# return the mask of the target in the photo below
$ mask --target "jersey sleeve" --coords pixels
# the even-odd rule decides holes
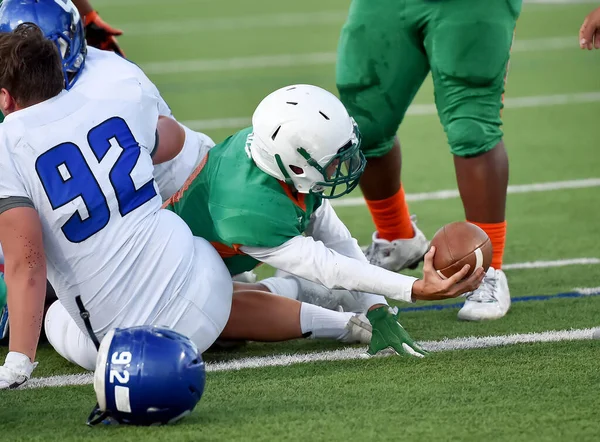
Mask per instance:
[[[339,218],[328,200],[324,199],[321,205],[313,214],[305,235],[312,236],[316,241],[321,241],[328,247],[341,254],[358,260],[362,262],[368,262],[365,256],[357,242],[352,236],[348,229]]]
[[[5,135],[4,133],[0,133],[0,158],[3,158],[0,162],[0,199],[4,199],[12,197],[18,197],[30,199],[30,195],[28,193],[24,182],[15,164],[12,156],[8,148],[10,141]]]
[[[262,262],[284,271],[320,284],[331,289],[340,288],[381,295],[394,299],[412,303],[412,287],[417,278],[395,273],[359,260],[347,257],[338,253],[311,237],[298,236],[277,247],[268,248],[252,247],[242,247],[241,251]]]
[[[149,92],[140,84],[140,92],[139,107],[134,117],[136,121],[135,126],[132,130],[139,145],[151,155],[154,153],[158,144],[158,133],[157,129],[159,114],[159,100],[157,96]]]
[[[144,91],[146,93],[153,96],[157,99],[159,115],[174,118],[171,109],[161,95],[158,89],[140,68],[136,66],[137,70],[137,76]]]

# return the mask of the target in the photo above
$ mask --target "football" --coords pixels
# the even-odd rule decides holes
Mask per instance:
[[[460,270],[465,264],[469,264],[470,268],[466,277],[470,276],[477,268],[482,267],[486,272],[491,263],[492,257],[492,244],[487,234],[479,227],[473,224],[466,222],[455,222],[446,225],[439,229],[431,240],[431,246],[436,246],[436,251],[433,263],[434,267],[440,276],[445,279],[450,277]]]

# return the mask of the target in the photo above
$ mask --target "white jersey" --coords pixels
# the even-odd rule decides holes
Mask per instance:
[[[155,86],[138,66],[110,51],[104,51],[88,46],[88,52],[83,70],[70,92],[76,92],[92,100],[101,100],[108,96],[118,96],[119,91],[134,80],[138,82],[145,93],[156,98],[158,103],[158,115],[173,118],[171,110]],[[194,132],[184,126],[186,133],[186,141],[181,153],[173,160],[154,166],[154,175],[162,200],[166,200],[179,190],[214,143],[207,135]],[[0,246],[0,265],[4,262],[3,252]]]
[[[110,51],[104,51],[88,46],[88,52],[83,70],[71,91],[76,91],[91,99],[101,99],[108,93],[118,92],[124,83],[133,79],[139,82],[144,91],[157,97],[159,115],[174,118],[170,109],[156,87],[138,66]],[[186,134],[185,144],[180,154],[170,161],[155,166],[154,174],[163,201],[172,196],[185,182],[210,148],[215,145],[211,138],[204,134],[194,132],[184,127]]]
[[[70,90],[75,91],[92,99],[103,99],[107,93],[116,93],[120,89],[123,82],[132,79],[137,80],[146,93],[156,96],[158,101],[158,109],[159,115],[164,116],[173,117],[171,110],[155,86],[138,66],[111,51],[100,50],[89,45],[84,67],[78,79]]]
[[[160,209],[161,201],[153,176],[151,153],[155,143],[159,104],[158,96],[148,93],[135,79],[121,80],[119,90],[106,90],[102,99],[91,100],[75,91],[63,92],[50,100],[10,114],[0,128],[0,198],[25,197],[33,203],[41,218],[49,280],[62,303],[81,328],[83,328],[74,299],[79,295],[90,312],[93,327],[101,335],[113,326],[146,322],[160,312],[173,296],[188,288],[194,253],[193,237],[187,225],[176,215]]]

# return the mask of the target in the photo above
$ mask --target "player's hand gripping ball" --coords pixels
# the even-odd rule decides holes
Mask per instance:
[[[431,241],[431,246],[436,246],[436,251],[433,262],[434,268],[441,277],[445,279],[450,277],[462,269],[465,264],[470,264],[470,269],[465,278],[471,275],[477,268],[482,267],[486,272],[489,267],[492,259],[492,244],[487,234],[479,227],[473,224],[466,222],[455,222],[446,225],[438,230]]]

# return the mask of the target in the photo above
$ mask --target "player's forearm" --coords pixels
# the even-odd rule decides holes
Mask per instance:
[[[378,294],[394,299],[408,302],[412,302],[412,287],[416,278],[394,273],[358,260],[344,256],[326,247],[322,242],[318,242],[308,237],[297,237],[277,248],[268,249],[243,247],[242,251],[274,267],[323,285],[329,288],[340,288]]]
[[[37,263],[24,261],[10,264],[6,268],[5,278],[8,292],[8,303],[10,322],[10,340],[9,345],[10,351],[18,352],[27,355],[33,363],[41,329],[46,289],[46,268],[45,261]]]

